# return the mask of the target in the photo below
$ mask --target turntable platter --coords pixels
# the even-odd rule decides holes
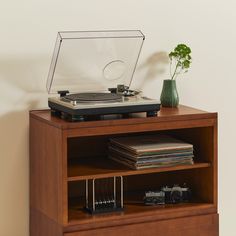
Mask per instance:
[[[122,101],[122,95],[113,93],[79,93],[75,94],[71,94],[64,97],[66,99],[71,101],[82,102],[117,102]]]

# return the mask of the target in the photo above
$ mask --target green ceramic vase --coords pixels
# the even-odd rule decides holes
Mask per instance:
[[[160,99],[163,107],[178,107],[179,103],[179,98],[176,85],[176,81],[174,80],[164,80],[163,82],[163,86]]]

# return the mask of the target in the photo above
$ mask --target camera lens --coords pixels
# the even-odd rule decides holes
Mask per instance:
[[[182,192],[181,192],[177,190],[176,191],[172,191],[171,194],[171,199],[172,203],[180,203],[182,200]]]

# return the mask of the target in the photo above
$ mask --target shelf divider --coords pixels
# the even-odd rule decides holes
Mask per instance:
[[[179,165],[167,167],[160,167],[141,169],[137,170],[133,170],[125,166],[115,162],[107,157],[103,158],[100,157],[96,158],[86,158],[77,160],[69,163],[68,168],[68,182],[84,180],[89,179],[97,179],[110,177],[117,176],[125,176],[145,174],[165,172],[193,169],[202,168],[207,168],[212,165],[208,162],[196,162],[191,165]]]

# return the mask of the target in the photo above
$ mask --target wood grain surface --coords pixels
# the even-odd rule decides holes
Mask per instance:
[[[102,120],[79,122],[68,122],[51,115],[49,110],[30,111],[30,236],[78,236],[121,235],[125,236],[136,235],[155,235],[176,236],[180,235],[197,236],[219,236],[218,229],[217,200],[217,113],[211,113],[180,105],[178,108],[162,108],[157,117],[146,118],[143,114],[135,114],[131,118],[121,119],[113,116]],[[127,135],[142,135],[147,133],[154,133],[167,134],[193,144],[195,153],[195,165],[190,165],[147,169],[143,170],[131,170],[107,159],[107,144],[111,137]],[[93,216],[83,211],[83,201],[79,200],[74,206],[74,198],[84,199],[84,179],[111,177],[111,176],[124,176],[125,211],[121,213],[110,213]],[[142,191],[160,186],[165,184],[184,183],[190,184],[196,198],[190,203],[166,206],[162,208],[152,207],[147,207],[140,203],[133,202],[127,197],[129,192]]]

